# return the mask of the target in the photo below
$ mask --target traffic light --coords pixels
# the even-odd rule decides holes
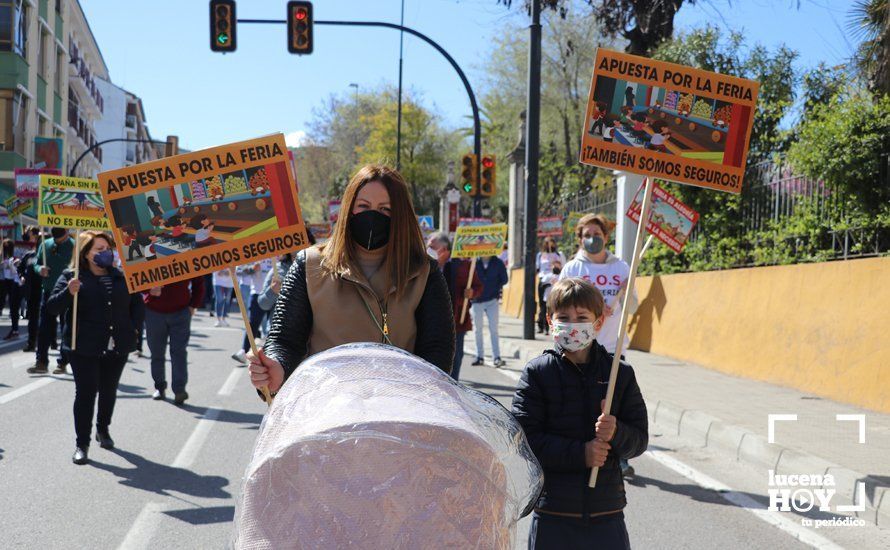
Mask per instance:
[[[461,167],[461,189],[466,193],[472,196],[477,195],[477,157],[473,154],[469,153],[462,156]]]
[[[219,52],[234,52],[236,49],[236,25],[235,0],[210,0],[210,46],[212,51]]]
[[[288,52],[296,54],[310,54],[313,50],[313,24],[312,3],[307,1],[289,1],[287,4],[287,22]]]
[[[482,165],[481,176],[479,188],[479,193],[481,196],[490,197],[496,195],[496,163],[494,155],[483,155],[481,163]]]

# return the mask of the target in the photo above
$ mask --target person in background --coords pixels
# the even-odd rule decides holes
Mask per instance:
[[[204,305],[208,311],[208,316],[213,317],[214,316],[215,304],[215,298],[213,288],[213,274],[211,273],[202,276],[204,280]]]
[[[566,265],[566,259],[563,253],[558,250],[557,245],[554,239],[550,237],[546,237],[542,243],[541,248],[536,257],[536,269],[538,276],[538,313],[537,317],[538,333],[543,334],[546,329],[546,303],[543,295],[545,290],[542,281],[546,275],[552,273],[552,264],[557,261],[562,265]]]
[[[482,292],[483,286],[478,274],[474,272],[471,288],[466,288],[469,280],[470,262],[451,258],[451,242],[447,234],[439,231],[429,236],[427,253],[437,261],[439,268],[444,276],[451,300],[453,319],[455,330],[455,351],[451,373],[453,380],[458,381],[464,353],[465,334],[473,328],[469,307],[462,323],[461,318],[465,299],[471,300]]]
[[[249,322],[255,339],[261,337],[261,328],[267,311],[259,306],[259,297],[263,290],[263,285],[268,274],[273,271],[271,260],[263,260],[246,266],[241,266],[235,269],[240,271],[239,278],[248,283],[246,292],[242,284],[242,296],[247,300],[249,295]],[[246,354],[250,349],[250,344],[246,329],[241,349],[233,354],[232,358],[243,365],[247,364]]]
[[[11,324],[11,329],[3,339],[8,341],[19,337],[20,304],[21,298],[21,278],[18,272],[19,259],[15,258],[14,242],[8,238],[2,240],[2,264],[0,264],[0,274],[2,278],[0,294],[0,310],[8,298]]]
[[[215,310],[216,318],[215,327],[223,326],[228,327],[229,325],[227,320],[230,300],[234,287],[230,268],[226,268],[213,273],[213,282]]]
[[[619,330],[621,307],[624,300],[616,302],[616,297],[627,284],[630,269],[627,263],[611,253],[606,247],[615,223],[600,214],[587,214],[579,220],[575,232],[579,243],[579,251],[560,273],[560,279],[579,277],[593,284],[605,299],[603,326],[598,336],[598,341],[610,355],[615,353]],[[630,315],[636,311],[638,304],[635,292],[629,299],[628,306]],[[631,477],[634,473],[633,468],[623,458],[621,464],[623,474]],[[625,336],[623,349],[627,349],[629,338]],[[629,298],[625,294],[624,301]]]
[[[546,305],[553,285],[558,281],[562,266],[558,260],[552,263],[551,272],[549,273],[544,273],[540,275],[540,284],[543,288],[542,299],[541,303]],[[539,329],[542,329],[545,334],[549,333],[549,327],[546,322],[546,316],[542,327],[539,320]]]
[[[22,352],[34,352],[36,348],[40,315],[39,316],[42,294],[41,278],[34,269],[37,258],[37,252],[43,240],[39,228],[31,226],[26,229],[23,236],[26,241],[34,244],[34,249],[26,253],[19,264],[18,271],[23,283],[22,293],[26,300],[26,312],[28,335],[27,343]]]
[[[354,175],[345,189],[339,218],[330,240],[322,246],[313,246],[299,252],[282,283],[263,350],[256,356],[249,354],[251,381],[256,388],[267,387],[273,396],[305,358],[343,344],[361,342],[386,344],[412,353],[448,373],[453,359],[454,333],[447,288],[442,274],[424,251],[423,236],[415,214],[406,182],[398,171],[383,165],[365,165]]]
[[[491,256],[486,258],[477,258],[475,271],[483,285],[482,291],[472,302],[472,315],[475,326],[476,359],[472,364],[476,366],[484,365],[484,340],[483,317],[487,315],[492,349],[493,365],[498,368],[505,365],[500,353],[498,329],[499,315],[499,301],[503,287],[508,281],[506,267],[498,257]]]
[[[44,374],[48,372],[48,352],[51,345],[56,339],[58,315],[49,315],[46,310],[46,303],[54,287],[55,283],[72,259],[74,248],[74,240],[70,237],[67,229],[61,228],[51,228],[52,239],[44,240],[38,248],[34,268],[35,273],[42,277],[42,295],[35,365],[26,370],[32,374]],[[54,374],[66,374],[67,354],[63,348],[60,352],[60,356]],[[44,249],[46,260],[48,265],[44,265]]]
[[[498,258],[504,263],[505,267],[509,269],[510,265],[509,260],[509,246],[507,241],[505,240],[503,249]]]
[[[288,253],[278,257],[278,272],[277,277],[272,269],[267,273],[260,293],[257,299],[258,304],[265,312],[270,313],[274,308],[280,294],[282,281],[287,275],[293,263],[293,253]]]
[[[46,302],[46,311],[53,316],[62,315],[66,317],[63,346],[71,363],[75,382],[74,417],[76,448],[71,460],[78,465],[87,463],[94,409],[98,398],[98,411],[96,417],[96,439],[102,448],[110,449],[115,446],[109,432],[119,381],[129,354],[135,347],[136,326],[145,309],[138,294],[129,294],[124,274],[113,266],[114,257],[113,253],[114,243],[110,235],[96,231],[80,232],[80,265],[78,277],[74,277],[73,265],[60,275]],[[77,316],[76,349],[72,349],[72,314]],[[76,314],[73,310],[74,295],[79,295]]]
[[[606,414],[603,410],[613,357],[598,343],[597,334],[603,324],[604,303],[601,294],[588,282],[577,277],[558,281],[551,290],[548,303],[548,318],[555,347],[527,363],[514,393],[512,413],[524,430],[530,446],[544,471],[544,487],[533,512],[528,542],[528,549],[599,548],[618,550],[631,548],[623,512],[627,502],[618,460],[638,456],[646,450],[648,443],[648,425],[646,405],[631,366],[623,362],[619,364],[611,410],[615,414]],[[595,488],[587,485],[593,467],[599,468]]]
[[[192,279],[175,282],[159,287],[155,287],[141,295],[146,307],[145,320],[145,331],[151,358],[151,373],[155,389],[152,400],[165,400],[167,386],[165,364],[167,346],[169,341],[172,376],[171,383],[175,404],[181,404],[189,398],[186,387],[188,381],[187,358],[187,348],[190,337],[191,320],[195,310],[202,304],[204,293],[204,278],[199,276]]]

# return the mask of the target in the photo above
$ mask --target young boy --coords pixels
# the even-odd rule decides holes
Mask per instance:
[[[630,545],[622,511],[626,504],[624,485],[618,458],[632,458],[644,453],[648,443],[648,428],[646,407],[631,366],[622,362],[619,368],[610,415],[601,414],[613,357],[594,339],[603,322],[604,299],[594,286],[580,278],[567,278],[556,283],[549,294],[547,318],[556,346],[530,362],[525,368],[513,399],[513,414],[523,427],[531,447],[544,469],[544,489],[536,505],[529,535],[529,549],[569,549],[580,548],[629,549]],[[600,467],[595,488],[588,488],[589,475],[593,466]]]

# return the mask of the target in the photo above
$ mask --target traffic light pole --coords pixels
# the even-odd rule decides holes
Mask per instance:
[[[540,102],[541,64],[541,26],[540,22],[541,0],[531,0],[531,9],[530,42],[528,71],[526,157],[525,162],[527,172],[525,198],[524,298],[523,339],[534,339],[535,302],[535,276],[537,239],[538,195]]]
[[[449,53],[437,43],[427,36],[411,28],[401,25],[384,22],[362,21],[338,21],[316,20],[313,24],[320,25],[345,26],[376,27],[390,28],[408,33],[426,42],[439,52],[451,65],[457,73],[463,84],[468,95],[472,110],[474,127],[473,144],[473,151],[477,158],[481,159],[481,127],[479,110],[473,90],[465,74],[461,68]],[[287,20],[267,19],[242,19],[238,18],[237,23],[254,24],[286,24]],[[481,197],[478,193],[473,197],[474,203],[474,217],[481,217]],[[476,178],[477,183],[481,180],[481,169],[477,162]],[[538,64],[540,67],[540,54]]]

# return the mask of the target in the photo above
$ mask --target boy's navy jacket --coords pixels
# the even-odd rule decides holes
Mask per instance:
[[[544,489],[535,508],[545,511],[586,515],[623,509],[626,505],[625,489],[618,458],[630,459],[643,453],[648,446],[648,424],[646,407],[632,368],[622,361],[619,367],[611,414],[617,418],[617,427],[606,462],[599,470],[595,489],[587,487],[591,469],[585,465],[585,443],[595,438],[595,422],[601,411],[601,402],[605,397],[613,356],[595,341],[591,349],[588,362],[577,366],[565,359],[559,351],[548,350],[528,363],[523,372],[513,399],[513,414],[522,426],[532,449],[544,469]]]

